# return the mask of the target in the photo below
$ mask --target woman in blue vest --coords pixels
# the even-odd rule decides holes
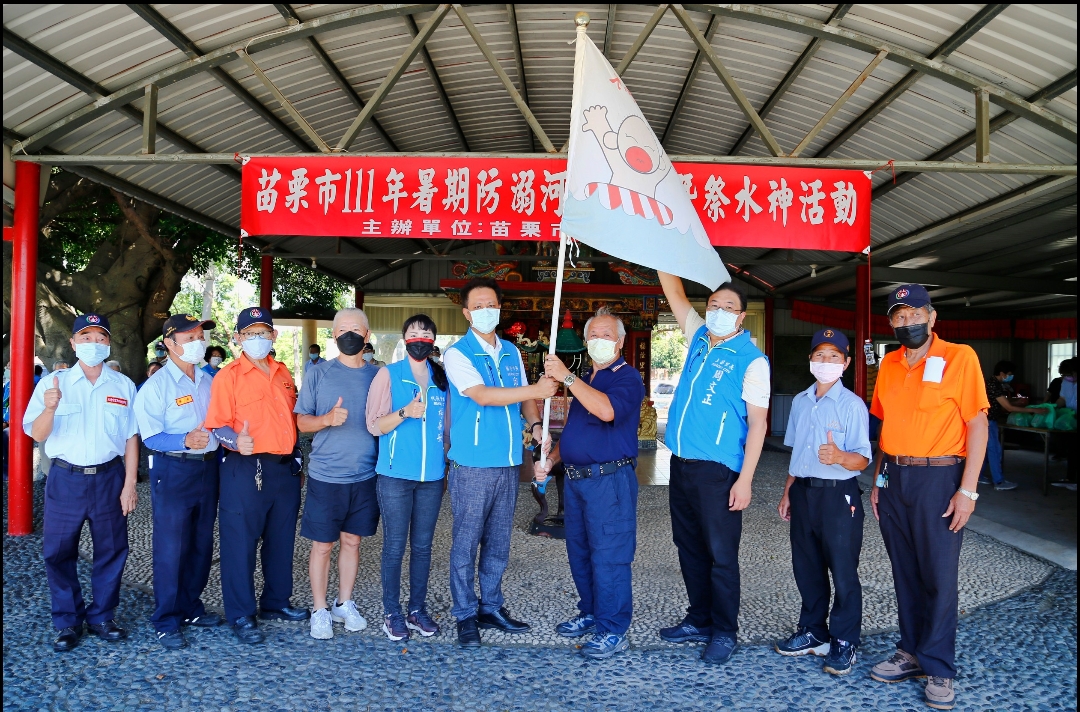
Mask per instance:
[[[433,537],[443,495],[445,470],[444,429],[446,425],[447,378],[442,366],[431,359],[437,332],[435,322],[426,314],[416,314],[405,321],[402,331],[408,357],[379,370],[371,385],[367,399],[366,418],[369,431],[379,438],[377,495],[383,519],[384,537],[381,565],[384,613],[383,630],[391,641],[409,638],[412,630],[425,637],[436,635],[440,628],[427,614],[425,605]],[[408,615],[403,614],[400,602],[400,582],[402,561],[411,530]]]

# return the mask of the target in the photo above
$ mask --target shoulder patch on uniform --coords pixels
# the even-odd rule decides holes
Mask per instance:
[[[628,363],[624,362],[617,365],[611,369],[613,373],[614,372],[618,371],[618,370],[627,365],[627,364]]]
[[[181,406],[192,403],[194,399],[192,395],[185,395],[175,399],[175,403],[177,406]]]
[[[110,404],[120,405],[126,407],[128,404],[128,400],[121,397],[115,396],[106,396],[106,402]]]

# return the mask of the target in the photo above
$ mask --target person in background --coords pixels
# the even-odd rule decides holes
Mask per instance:
[[[361,360],[360,353],[370,331],[367,316],[360,308],[348,308],[337,311],[333,320],[333,334],[340,354],[337,358],[309,366],[294,408],[298,430],[314,434],[307,470],[307,492],[299,535],[312,541],[308,573],[314,600],[309,633],[314,639],[332,639],[334,634],[333,622],[343,623],[346,631],[356,632],[365,629],[368,623],[359,612],[352,598],[359,564],[361,538],[375,535],[379,519],[379,506],[376,491],[376,440],[366,427],[365,415],[369,388],[377,369]],[[338,541],[338,591],[331,603],[327,596],[331,554]]]
[[[872,453],[869,437],[869,417],[865,401],[844,387],[841,378],[851,361],[849,340],[842,332],[827,327],[812,335],[809,368],[816,382],[793,399],[783,444],[793,449],[785,489],[777,510],[782,520],[789,521],[793,572],[803,602],[796,633],[774,644],[774,649],[783,656],[819,655],[825,657],[824,671],[839,676],[850,674],[854,666],[861,637],[862,591],[858,568],[863,538],[864,514],[857,475],[869,464]],[[830,573],[835,594],[830,614]]]
[[[90,312],[75,318],[70,344],[78,359],[75,367],[43,379],[35,388],[21,424],[25,433],[45,446],[52,463],[46,482],[43,530],[43,555],[51,597],[52,619],[57,632],[52,648],[59,653],[74,649],[82,636],[84,623],[103,641],[116,642],[127,639],[127,632],[115,624],[114,615],[120,600],[121,579],[128,553],[127,517],[137,506],[136,484],[139,459],[139,441],[134,410],[135,386],[127,377],[103,366],[110,352],[110,326],[107,317]],[[77,567],[82,527],[89,520],[94,556],[92,575],[93,601],[88,607],[84,602]]]
[[[115,360],[111,360],[106,362],[106,366],[117,372],[121,372],[121,365],[119,361]]]
[[[216,375],[224,363],[226,356],[225,350],[222,346],[216,345],[209,345],[206,349],[203,359],[206,363],[200,369],[212,377]]]
[[[154,346],[154,360],[163,366],[167,362],[168,358],[167,353],[168,353],[163,341],[159,341]]]
[[[152,376],[164,366],[161,363],[156,361],[151,361],[148,365],[146,371],[146,379],[136,386],[136,390],[139,392],[149,379]]]
[[[1059,395],[1056,401],[1056,406],[1077,410],[1077,376],[1076,359],[1067,359],[1058,367],[1062,378]],[[1077,479],[1076,462],[1076,453],[1077,443],[1075,437],[1069,437],[1066,443],[1067,475],[1067,482],[1061,486],[1068,485],[1070,489],[1075,489]]]
[[[54,362],[52,371],[54,372],[67,369],[69,368],[67,361],[59,360]]]
[[[200,597],[209,579],[213,555],[219,484],[218,442],[204,426],[211,395],[211,377],[198,368],[205,352],[204,329],[215,329],[215,322],[184,314],[172,315],[163,326],[163,339],[170,356],[156,377],[147,378],[135,399],[135,412],[143,441],[152,454],[149,458],[153,521],[153,585],[155,609],[151,617],[159,645],[172,651],[187,646],[181,627],[212,628],[224,622],[220,615],[207,611]]]
[[[1060,397],[1061,385],[1064,380],[1064,376],[1072,370],[1075,370],[1075,359],[1066,359],[1059,363],[1057,372],[1058,376],[1049,383],[1044,403],[1056,403]]]
[[[995,364],[992,374],[985,377],[986,392],[990,407],[988,414],[988,436],[986,456],[978,484],[993,485],[996,491],[1008,491],[1017,489],[1017,485],[1003,478],[1003,452],[999,429],[1005,422],[1009,413],[1039,413],[1039,409],[1016,406],[1009,402],[1004,387],[1013,380],[1016,366],[1012,361],[1003,360]]]
[[[326,359],[321,358],[321,346],[317,344],[312,344],[308,350],[308,359],[303,366],[303,371],[306,373],[311,366],[326,362]]]
[[[407,638],[415,631],[424,637],[436,635],[441,630],[427,613],[426,602],[432,543],[444,491],[446,465],[445,448],[447,377],[432,355],[437,329],[432,319],[423,313],[408,317],[401,329],[408,357],[377,371],[367,400],[366,417],[368,430],[379,439],[377,488],[384,533],[381,568],[384,615],[383,631],[393,642]],[[403,614],[400,602],[401,567],[407,540],[410,546],[408,615]]]
[[[34,372],[34,382],[33,380],[35,386],[41,379],[45,373],[44,366],[40,365],[35,365]],[[118,370],[117,368],[113,370]]]
[[[363,360],[367,363],[370,363],[376,366],[381,367],[386,366],[385,362],[376,359],[373,345],[369,341],[365,346],[362,355]]]
[[[442,354],[441,349],[437,346],[433,346],[431,359],[434,363],[438,364],[442,364]]]

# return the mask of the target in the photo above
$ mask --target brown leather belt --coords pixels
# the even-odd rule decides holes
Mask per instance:
[[[886,461],[900,466],[923,467],[938,467],[951,466],[964,463],[965,458],[957,456],[925,457],[914,457],[899,455],[886,455]]]

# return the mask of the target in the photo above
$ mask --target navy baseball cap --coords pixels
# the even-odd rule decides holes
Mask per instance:
[[[236,331],[238,332],[254,324],[263,324],[273,328],[271,310],[260,307],[251,307],[245,309],[239,314],[236,326]]]
[[[905,306],[913,308],[920,308],[925,307],[931,304],[930,296],[927,290],[922,285],[916,284],[905,284],[898,287],[888,295],[887,313],[891,313],[894,308],[898,306]]]
[[[187,314],[176,314],[168,318],[163,326],[163,338],[169,338],[178,333],[183,333],[194,329],[200,327],[211,329],[216,328],[216,323],[211,320],[203,320],[197,317]]]
[[[110,326],[107,317],[94,313],[86,313],[75,318],[71,334],[75,335],[88,328],[94,327],[101,328],[111,335]]]
[[[820,345],[826,343],[833,345],[845,355],[850,357],[850,348],[849,341],[845,334],[838,330],[830,328],[826,328],[813,333],[811,344],[811,354]]]

